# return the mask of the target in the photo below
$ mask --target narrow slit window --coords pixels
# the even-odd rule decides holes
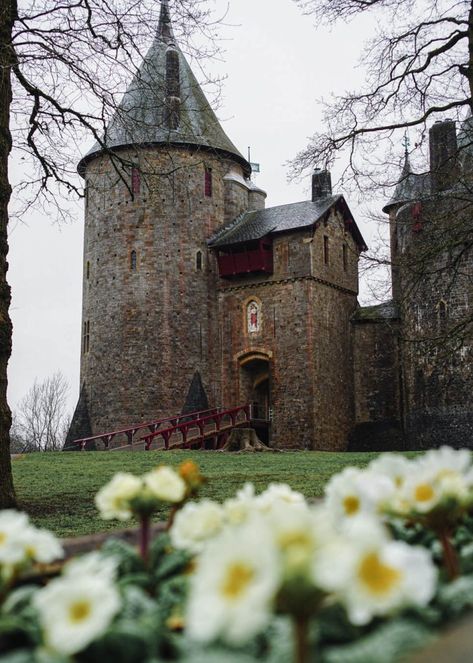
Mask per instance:
[[[132,193],[135,195],[139,194],[141,190],[141,174],[139,168],[133,165],[131,172],[131,185]]]
[[[348,258],[347,245],[345,244],[343,244],[342,249],[343,269],[346,273],[347,270],[348,264]]]
[[[88,353],[90,348],[90,321],[85,321],[84,324],[83,348],[83,350],[84,354]]]
[[[324,263],[325,265],[329,265],[329,237],[324,235],[323,240],[323,245]]]
[[[438,318],[441,328],[445,325],[447,318],[448,314],[447,305],[445,301],[441,300],[438,305]]]
[[[89,280],[90,274],[90,261],[87,261],[86,264],[86,280]]]
[[[201,251],[197,251],[196,256],[196,270],[198,271],[202,271],[203,267],[203,256]]]
[[[137,254],[135,250],[132,250],[130,254],[130,267],[131,271],[136,271],[137,269]]]
[[[212,169],[208,167],[205,167],[204,180],[204,186],[205,196],[207,197],[211,197],[212,195]]]

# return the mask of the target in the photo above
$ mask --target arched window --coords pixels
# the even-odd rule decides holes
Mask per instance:
[[[137,269],[137,254],[135,250],[132,250],[130,254],[130,267],[131,271],[136,271]]]
[[[446,324],[448,316],[448,309],[447,304],[444,300],[440,300],[437,306],[438,321],[440,329],[444,328]]]
[[[195,259],[195,266],[197,271],[202,271],[203,267],[203,255],[201,251],[200,250],[196,252]]]

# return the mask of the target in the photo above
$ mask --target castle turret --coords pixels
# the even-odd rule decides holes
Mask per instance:
[[[156,37],[106,130],[102,144],[96,144],[79,163],[78,170],[85,180],[86,194],[81,371],[82,405],[86,403],[92,433],[96,433],[180,412],[194,375],[198,373],[210,404],[214,404],[218,394],[219,377],[214,354],[219,352],[220,340],[212,325],[216,318],[216,275],[205,240],[224,223],[225,177],[230,171],[243,180],[251,174],[250,166],[223,131],[175,39],[167,1],[163,1]]]
[[[408,448],[427,448],[444,444],[459,446],[470,444],[473,425],[471,410],[473,342],[468,321],[473,301],[473,257],[470,246],[465,240],[471,227],[472,209],[471,190],[462,186],[459,177],[459,155],[454,121],[448,120],[434,123],[429,132],[430,165],[428,174],[418,177],[411,172],[407,156],[402,176],[392,199],[384,209],[390,214],[393,267],[393,292],[401,311],[400,340],[403,426]]]

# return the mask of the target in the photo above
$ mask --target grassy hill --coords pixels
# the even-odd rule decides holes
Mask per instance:
[[[177,465],[189,458],[198,463],[209,482],[202,490],[201,496],[221,500],[231,496],[247,481],[253,482],[259,492],[271,482],[286,482],[294,489],[300,491],[310,498],[321,496],[326,480],[349,464],[364,466],[377,454],[361,453],[293,452],[269,454],[231,454],[208,452],[170,451],[152,451],[148,452],[68,452],[28,454],[13,460],[13,471],[19,504],[19,508],[29,513],[34,523],[52,530],[61,537],[74,536],[121,528],[123,523],[101,521],[93,502],[96,491],[118,471],[125,471],[140,475],[158,464]]]

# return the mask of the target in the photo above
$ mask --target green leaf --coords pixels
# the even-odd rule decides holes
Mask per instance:
[[[323,663],[392,663],[416,649],[426,646],[433,638],[432,631],[420,624],[404,619],[398,619],[383,624],[368,635],[350,644],[326,648],[323,653],[322,659]]]
[[[38,590],[38,586],[26,585],[11,592],[6,599],[2,607],[2,613],[5,614],[13,613],[17,615],[26,609],[30,609],[33,596]]]
[[[129,575],[130,574],[141,573],[145,571],[145,567],[143,562],[136,549],[129,544],[119,539],[108,539],[101,549],[101,553],[105,556],[111,556],[118,560],[118,572],[119,576]]]
[[[183,573],[191,559],[190,555],[184,551],[172,551],[161,558],[154,571],[154,580],[158,583],[164,579],[168,578],[171,576]]]
[[[467,576],[463,576],[449,583],[444,585],[439,589],[437,601],[444,609],[445,613],[451,617],[456,617],[468,609],[473,608],[473,574]]]

